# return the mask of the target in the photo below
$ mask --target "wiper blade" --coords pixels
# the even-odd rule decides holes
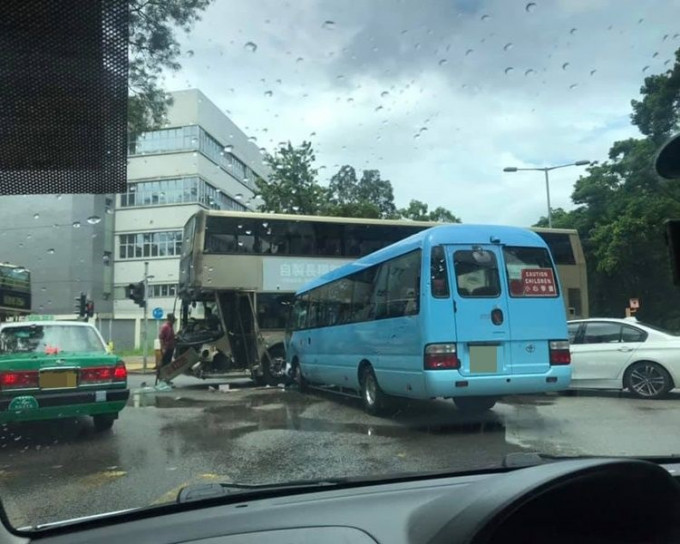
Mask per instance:
[[[537,452],[514,452],[506,455],[503,459],[502,467],[511,469],[527,467],[539,465],[551,462],[570,460],[601,459],[635,459],[647,461],[658,464],[665,464],[676,463],[680,460],[680,456],[676,454],[670,455],[645,456],[625,455],[567,455],[563,456],[548,454]]]
[[[176,503],[185,503],[231,496],[256,494],[271,491],[312,490],[318,488],[334,487],[349,480],[342,478],[337,479],[330,479],[315,481],[303,481],[274,484],[246,484],[228,483],[194,484],[184,487],[178,492]]]

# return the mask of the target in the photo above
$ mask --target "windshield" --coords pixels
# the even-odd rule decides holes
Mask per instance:
[[[680,130],[680,5],[677,0],[428,0],[416,1],[124,0],[72,3],[35,0],[2,13],[3,91],[0,95],[0,324],[0,491],[0,502],[15,528],[173,502],[182,486],[205,483],[265,484],[350,477],[362,480],[439,470],[454,473],[501,467],[505,456],[519,451],[565,456],[680,455],[676,411],[680,406],[680,349],[656,344],[632,318],[664,331],[680,331],[680,299],[663,230],[666,220],[680,219],[680,181],[659,176],[654,165],[661,148]]]
[[[0,355],[6,355],[24,353],[36,353],[55,354],[63,352],[76,353],[105,352],[105,348],[95,331],[88,327],[82,327],[29,325],[24,327],[6,327],[0,330]]]

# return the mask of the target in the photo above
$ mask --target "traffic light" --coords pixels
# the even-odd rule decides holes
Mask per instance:
[[[81,292],[79,296],[75,297],[75,305],[74,309],[78,317],[86,317],[86,302],[87,304],[86,294]]]
[[[126,288],[126,297],[132,300],[141,307],[145,307],[145,295],[144,282],[130,283]]]

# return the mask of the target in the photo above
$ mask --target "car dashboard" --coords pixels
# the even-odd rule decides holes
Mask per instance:
[[[210,544],[309,543],[459,543],[556,542],[603,543],[680,542],[680,487],[673,476],[678,465],[662,465],[640,460],[618,459],[582,459],[550,462],[535,466],[500,472],[420,479],[370,485],[358,485],[304,493],[298,492],[260,498],[230,496],[220,504],[210,501],[173,505],[163,510],[158,508],[132,511],[114,516],[97,518],[78,524],[53,527],[34,534],[34,540],[46,544],[61,544],[139,542]],[[32,541],[5,533],[0,542]]]

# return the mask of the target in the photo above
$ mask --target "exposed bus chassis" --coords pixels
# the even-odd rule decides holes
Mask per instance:
[[[200,359],[185,373],[201,379],[237,374],[249,377],[259,385],[275,385],[286,382],[285,352],[282,342],[268,345],[259,329],[254,309],[252,292],[231,290],[227,291],[200,293],[182,300],[180,319],[180,329],[176,337],[177,357],[192,347],[199,355]],[[206,318],[198,319],[190,317],[190,307],[194,308],[199,304],[203,304]]]

